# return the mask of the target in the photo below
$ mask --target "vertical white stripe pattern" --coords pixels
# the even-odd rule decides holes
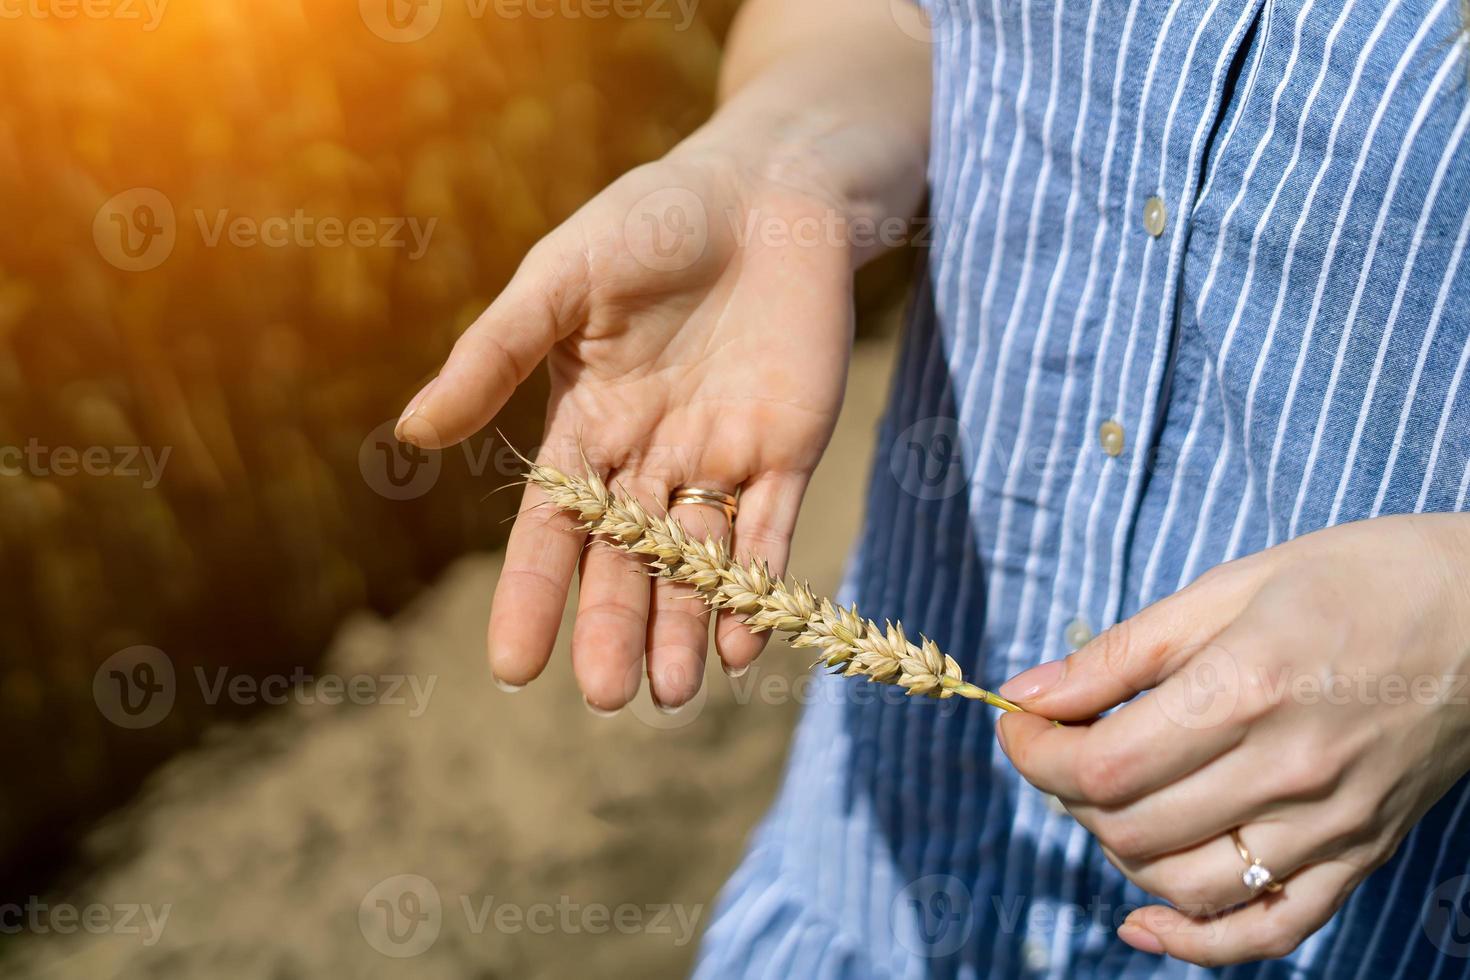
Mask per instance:
[[[918,282],[871,479],[867,524],[842,590],[868,613],[929,634],[988,685],[1064,652],[1067,622],[1108,627],[1228,559],[1324,526],[1372,515],[1465,509],[1470,484],[1470,98],[1456,0],[1218,0],[1205,4],[1010,3],[1006,0],[928,0],[938,17],[930,177],[935,237]],[[1017,777],[994,742],[994,715],[970,703],[920,703],[839,678],[821,678],[797,732],[784,786],[709,923],[697,977],[1279,977],[1464,975],[1419,918],[1426,901],[1470,867],[1470,785],[1457,785],[1325,927],[1282,963],[1209,970],[1134,952],[1114,936],[1122,912],[1147,898],[1108,864],[1089,835]],[[1141,209],[1155,195],[1168,212],[1162,235],[1148,234]],[[1105,419],[1125,431],[1123,453],[1109,457],[1097,436]]]

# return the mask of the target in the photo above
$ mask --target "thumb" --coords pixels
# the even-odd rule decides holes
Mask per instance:
[[[561,250],[548,238],[531,251],[501,295],[459,338],[439,374],[408,403],[395,429],[396,438],[428,450],[456,444],[485,426],[504,406],[516,388],[531,374],[557,341],[581,324],[587,292],[585,264],[572,249]]]
[[[1249,597],[1249,576],[1221,569],[1104,631],[1068,657],[1031,668],[1003,684],[997,693],[1030,711],[1055,720],[1076,721],[1090,719],[1154,687],[1189,660],[1243,610]]]

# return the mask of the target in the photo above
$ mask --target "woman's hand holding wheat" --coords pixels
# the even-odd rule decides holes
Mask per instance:
[[[398,427],[399,437],[427,449],[462,441],[489,422],[544,358],[549,365],[551,390],[539,462],[580,473],[583,447],[597,476],[660,513],[674,488],[688,484],[742,494],[733,530],[717,507],[678,506],[673,515],[693,531],[723,540],[730,531],[736,556],[763,560],[780,575],[805,487],[833,429],[844,385],[852,328],[852,272],[875,248],[855,247],[851,221],[909,215],[923,191],[923,160],[910,148],[922,145],[928,81],[910,91],[886,81],[855,41],[826,65],[797,57],[781,72],[727,64],[728,102],[714,120],[664,159],[620,178],[533,249],[501,296],[461,337],[439,375],[410,402]],[[580,567],[579,607],[572,640],[574,671],[590,707],[610,712],[630,701],[646,672],[656,704],[671,710],[692,699],[702,680],[708,633],[707,614],[685,587],[639,574],[641,559],[588,539],[532,485],[511,534],[488,628],[492,669],[503,687],[524,686],[543,670],[551,653],[573,573]],[[786,110],[792,85],[871,86],[874,95],[860,106],[863,121],[801,117]],[[715,643],[727,671],[742,671],[756,658],[764,642],[722,612]],[[769,16],[770,30],[832,32],[831,25]],[[850,20],[889,24],[885,7],[868,4]],[[919,134],[884,132],[884,117]],[[872,33],[872,24],[851,24],[855,38]],[[891,58],[892,43],[873,47]],[[928,58],[917,43],[911,57]]]

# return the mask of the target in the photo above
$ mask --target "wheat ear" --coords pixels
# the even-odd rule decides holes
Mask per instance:
[[[807,583],[773,577],[765,562],[736,563],[724,543],[708,537],[701,541],[667,516],[652,513],[635,500],[614,492],[594,473],[580,478],[543,464],[531,464],[526,481],[540,488],[558,509],[579,516],[586,531],[628,552],[647,558],[651,573],[692,587],[710,608],[738,613],[752,632],[778,631],[790,635],[790,645],[820,650],[820,663],[838,673],[902,687],[910,694],[943,699],[958,696],[981,701],[1007,711],[1023,710],[1004,698],[965,681],[958,663],[924,636],[917,645],[906,637],[901,623],[880,627],[873,621],[862,617],[854,606],[843,607],[816,595]]]

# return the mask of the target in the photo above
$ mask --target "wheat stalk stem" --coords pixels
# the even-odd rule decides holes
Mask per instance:
[[[774,577],[764,561],[735,562],[725,543],[706,536],[702,541],[666,514],[653,514],[636,500],[613,491],[594,472],[585,477],[572,476],[553,467],[529,462],[527,482],[540,488],[558,509],[580,517],[584,530],[628,552],[647,558],[650,573],[692,587],[711,609],[728,610],[740,616],[751,631],[788,633],[791,646],[819,650],[819,663],[838,673],[905,688],[909,694],[944,699],[956,696],[981,701],[1009,712],[1023,709],[996,694],[965,681],[959,664],[925,637],[910,642],[901,623],[878,624],[861,616],[855,606],[838,606],[828,599],[816,596],[808,583]]]

